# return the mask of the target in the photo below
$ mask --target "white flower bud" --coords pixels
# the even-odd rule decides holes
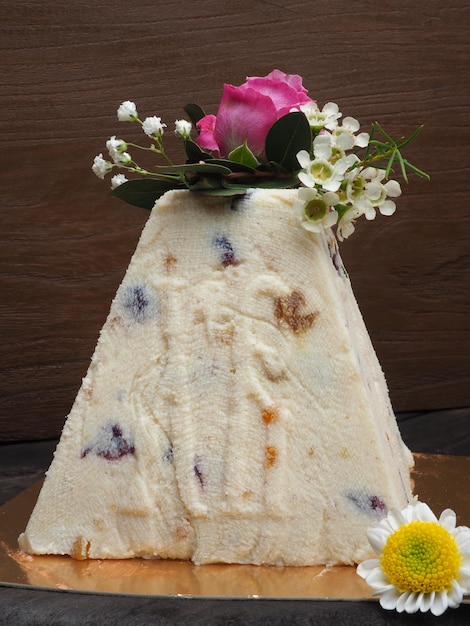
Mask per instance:
[[[94,162],[92,168],[92,170],[98,178],[104,179],[104,177],[112,168],[112,164],[104,159],[102,153],[101,153],[94,158]]]
[[[189,138],[192,127],[192,123],[186,120],[182,119],[175,121],[175,136],[182,138]]]
[[[119,107],[117,111],[118,121],[135,121],[138,116],[135,103],[131,101],[124,101]]]
[[[123,174],[117,174],[111,178],[111,189],[113,189],[113,190],[124,183],[128,180]]]
[[[161,137],[167,124],[161,123],[161,117],[153,116],[151,117],[147,117],[144,121],[142,125],[143,130],[145,134],[151,137]]]
[[[123,157],[126,153],[127,148],[127,144],[124,140],[120,140],[116,139],[116,136],[112,136],[106,143],[106,146],[113,161],[115,164],[123,163]]]

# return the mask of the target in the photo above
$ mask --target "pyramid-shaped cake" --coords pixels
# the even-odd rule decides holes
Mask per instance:
[[[185,191],[169,191],[154,207],[104,325],[89,369],[64,428],[58,448],[20,546],[33,554],[68,554],[77,559],[148,557],[192,560],[198,564],[217,562],[292,565],[359,562],[372,554],[365,531],[392,507],[403,507],[411,498],[409,469],[413,459],[400,437],[384,379],[330,230],[316,234],[303,229],[293,207],[296,190],[257,190],[235,198],[210,197]]]

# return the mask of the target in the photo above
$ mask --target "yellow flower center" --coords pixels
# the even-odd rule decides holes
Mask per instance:
[[[408,591],[429,593],[450,590],[452,580],[457,579],[462,558],[454,537],[443,527],[439,523],[423,521],[413,521],[401,527],[389,536],[381,557],[381,567],[391,583],[401,592]]]

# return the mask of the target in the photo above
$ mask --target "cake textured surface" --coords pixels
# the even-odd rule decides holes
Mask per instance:
[[[156,203],[104,325],[88,371],[73,406],[31,519],[19,540],[21,548],[34,554],[68,554],[75,558],[152,558],[191,559],[198,564],[217,562],[288,565],[357,563],[372,555],[365,531],[393,507],[403,508],[412,499],[409,474],[412,456],[401,440],[383,376],[330,230],[314,233],[304,230],[293,207],[297,190],[254,190],[235,198],[208,197],[185,191],[170,191]]]

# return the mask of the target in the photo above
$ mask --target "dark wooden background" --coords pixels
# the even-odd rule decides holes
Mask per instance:
[[[398,412],[470,406],[469,195],[469,7],[465,0],[394,1],[206,0],[201,2],[97,0],[0,1],[0,442],[57,437],[88,365],[99,332],[148,214],[109,198],[106,185],[91,173],[91,163],[111,134],[142,138],[132,127],[117,123],[115,111],[122,100],[135,100],[142,116],[161,115],[170,128],[186,103],[195,100],[209,112],[215,112],[223,82],[242,83],[247,75],[264,75],[275,68],[302,75],[312,97],[323,103],[336,100],[344,114],[358,117],[365,131],[376,118],[393,134],[408,134],[421,122],[425,127],[421,139],[408,150],[408,157],[432,176],[430,184],[415,177],[404,191],[396,216],[361,224],[356,234],[341,247],[358,300],[389,383],[393,405]]]

